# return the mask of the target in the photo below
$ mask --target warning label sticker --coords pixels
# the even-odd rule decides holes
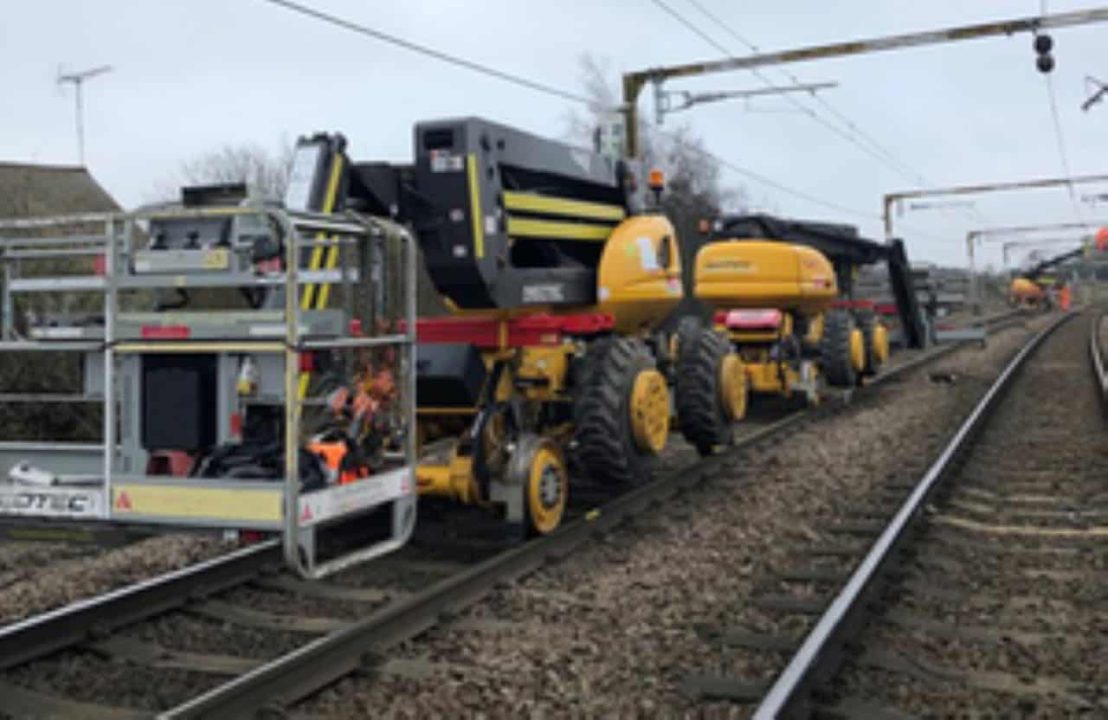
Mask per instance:
[[[301,527],[310,526],[343,515],[360,510],[366,510],[410,494],[412,489],[411,477],[412,468],[404,467],[346,484],[328,488],[304,495],[300,499],[299,523]]]
[[[443,150],[434,150],[430,152],[430,163],[431,171],[436,173],[455,172],[459,172],[463,170],[464,166],[464,158],[462,154],[453,153]]]

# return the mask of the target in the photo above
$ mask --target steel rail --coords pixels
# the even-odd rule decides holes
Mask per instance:
[[[800,424],[833,413],[837,407],[827,404],[808,410],[796,412],[745,437],[726,452],[706,458],[627,493],[565,525],[554,533],[502,553],[444,580],[410,597],[401,599],[345,629],[320,638],[157,716],[164,719],[203,718],[242,718],[265,709],[284,707],[363,667],[375,664],[390,648],[421,633],[474,604],[498,586],[535,571],[549,560],[565,557],[594,536],[605,533],[627,519],[707,480],[721,467],[735,463],[734,455],[767,439],[796,429]],[[956,342],[924,353],[879,375],[871,385],[888,382],[963,347],[964,342]],[[983,324],[992,329],[1000,329],[1018,313],[1007,312],[986,319]]]
[[[1056,329],[1077,315],[1067,312],[1032,338],[1008,364],[925,473],[839,593],[824,612],[763,699],[754,714],[755,720],[773,720],[777,718],[808,717],[812,692],[837,669],[843,645],[864,621],[867,605],[906,539],[923,514],[923,508],[940,482],[949,475],[955,459],[971,443],[1029,358]]]
[[[552,534],[516,547],[444,580],[411,597],[402,599],[344,630],[328,635],[163,713],[159,718],[242,718],[266,708],[287,705],[364,666],[373,664],[388,649],[425,631],[470,606],[497,587],[532,572],[550,560],[565,557],[594,536],[610,530],[628,518],[700,483],[735,453],[814,417],[812,412],[799,412],[788,416],[741,440],[731,451],[700,460],[692,466],[642,486],[560,528]]]
[[[475,602],[495,585],[530,572],[550,558],[565,556],[593,535],[604,532],[627,517],[691,487],[733,461],[731,455],[836,410],[829,404],[805,411],[796,412],[743,438],[731,450],[702,460],[625,495],[566,526],[553,535],[512,550],[384,609],[338,637],[326,636],[243,677],[168,712],[167,717],[232,717],[236,712],[208,711],[257,682],[278,688],[273,697],[298,699],[360,665],[370,649],[378,652],[435,624],[443,616]],[[201,598],[242,584],[280,563],[279,540],[270,540],[0,627],[0,670],[6,670],[85,641],[93,634],[108,632],[154,617]],[[927,351],[882,373],[872,384],[885,383],[943,357],[963,346],[964,340]],[[1004,312],[982,320],[987,329],[994,332],[1019,321],[1019,313]],[[328,655],[333,646],[346,661],[328,670],[319,659]],[[307,666],[309,671],[293,683],[283,671],[286,665]],[[249,706],[258,708],[271,702],[267,696],[250,694],[257,701]]]
[[[241,584],[281,561],[278,541],[271,540],[241,549],[94,597],[67,605],[0,628],[0,670],[5,670],[51,653],[84,642],[92,632],[110,631],[158,615],[196,599]]]
[[[1099,391],[1099,399],[1103,413],[1108,414],[1108,372],[1105,367],[1105,361],[1103,355],[1103,346],[1101,342],[1101,326],[1103,321],[1108,315],[1108,311],[1103,311],[1095,314],[1092,321],[1090,333],[1090,357]]]

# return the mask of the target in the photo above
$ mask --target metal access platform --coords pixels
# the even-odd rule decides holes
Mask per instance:
[[[0,376],[31,376],[35,390],[19,392],[5,380],[0,404],[9,414],[20,408],[32,416],[30,423],[0,423],[0,518],[12,519],[281,533],[287,563],[305,577],[319,577],[402,546],[410,536],[416,520],[414,355],[416,248],[405,228],[376,216],[298,212],[246,201],[239,205],[171,208],[156,211],[0,221],[0,261],[3,277],[0,323]],[[99,433],[95,440],[37,436],[44,419],[60,417],[66,407]],[[54,368],[71,367],[77,387],[55,390]],[[375,529],[333,543],[328,533],[349,526]],[[356,446],[361,460],[355,467],[341,450]],[[343,459],[327,465],[324,455],[335,450]]]

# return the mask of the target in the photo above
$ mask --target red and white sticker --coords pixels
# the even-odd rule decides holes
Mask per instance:
[[[300,527],[308,527],[355,511],[366,510],[411,494],[413,485],[411,480],[412,470],[409,466],[382,473],[350,483],[331,487],[303,495],[300,499],[299,522]]]
[[[446,150],[432,150],[430,153],[430,163],[431,171],[435,173],[454,172],[459,172],[463,170],[464,166],[464,156],[460,154],[452,153]]]

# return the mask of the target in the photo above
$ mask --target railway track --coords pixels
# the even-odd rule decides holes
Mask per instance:
[[[272,545],[262,545],[0,629],[0,693],[10,716],[145,717],[161,712],[167,717],[240,717],[269,706],[281,707],[352,671],[405,672],[405,667],[393,667],[386,656],[389,649],[469,605],[496,587],[569,553],[592,537],[720,472],[730,462],[728,454],[706,459],[598,506],[577,505],[577,519],[549,538],[501,551],[490,547],[468,548],[466,557],[444,557],[415,547],[352,571],[329,583],[302,583],[277,571],[278,552]],[[836,410],[828,408],[792,415],[750,431],[736,449],[746,449]],[[106,704],[104,688],[127,677],[118,687],[135,686],[137,673],[143,686],[157,690]],[[949,347],[919,356],[884,376],[890,378],[948,354]],[[994,328],[1010,319],[994,318]]]
[[[817,618],[802,637],[732,631],[733,639],[787,661],[768,690],[761,679],[697,678],[690,683],[702,698],[760,702],[754,717],[906,718],[919,716],[1096,717],[1108,714],[1108,666],[1104,640],[1108,569],[1108,445],[1100,409],[1106,386],[1099,338],[1100,315],[1062,318],[1038,335],[1010,364],[919,481],[889,492],[886,519],[870,528],[876,540],[847,576],[825,563],[783,580],[822,590],[796,601],[790,610]]]

